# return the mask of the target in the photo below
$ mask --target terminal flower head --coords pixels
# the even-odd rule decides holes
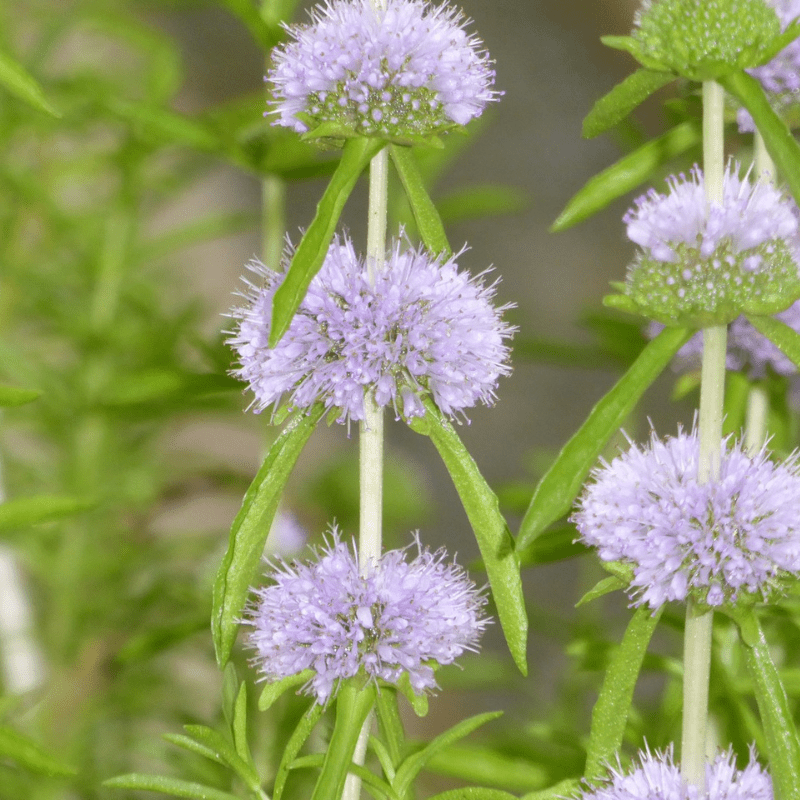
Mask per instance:
[[[629,772],[624,772],[621,767],[611,768],[608,780],[596,788],[584,790],[578,800],[773,800],[773,791],[771,778],[752,757],[748,766],[741,770],[736,767],[732,750],[722,753],[706,766],[706,789],[701,792],[682,777],[678,766],[674,762],[671,748],[664,752],[652,754],[648,751],[640,752],[637,764]]]
[[[662,442],[653,435],[649,447],[643,449],[632,443],[629,451],[596,469],[573,517],[582,541],[597,548],[603,561],[619,561],[632,565],[633,577],[629,590],[634,605],[646,604],[655,609],[669,601],[682,601],[691,596],[696,602],[713,607],[735,602],[742,596],[765,597],[781,588],[781,581],[800,571],[800,470],[797,453],[781,464],[769,460],[765,449],[754,456],[746,454],[739,443],[722,443],[720,477],[701,483],[698,479],[698,436],[682,432]]]
[[[795,39],[769,61],[762,65],[749,70],[750,74],[759,80],[776,108],[784,112],[793,106],[797,106],[800,89],[800,39]],[[800,0],[764,0],[777,14],[783,31],[800,16]],[[740,108],[737,113],[737,121],[741,132],[751,132],[756,129],[752,118],[746,109]]]
[[[780,32],[780,23],[774,10],[763,0],[644,0],[635,17],[631,53],[646,67],[670,71],[694,81],[710,80],[732,72],[764,63],[771,55],[771,45]]]
[[[364,418],[364,392],[370,390],[379,406],[391,405],[398,417],[424,416],[423,397],[430,395],[444,414],[452,416],[478,403],[492,404],[498,377],[509,373],[507,340],[514,330],[500,318],[506,307],[494,308],[491,303],[495,290],[456,268],[455,257],[436,261],[422,249],[406,248],[396,239],[383,265],[376,266],[373,284],[364,260],[357,255],[349,238],[335,238],[286,334],[273,349],[268,344],[273,297],[284,276],[255,261],[249,265],[263,285],[250,284],[245,296],[248,304],[231,312],[240,321],[230,342],[238,355],[241,366],[233,373],[251,385],[257,410],[279,405],[283,397],[291,408],[307,409],[319,402],[339,411],[339,422]]]
[[[277,123],[303,133],[324,125],[330,135],[379,137],[400,141],[428,136],[468,122],[481,114],[486,105],[500,96],[493,88],[495,72],[480,39],[464,30],[468,23],[461,12],[448,5],[432,6],[421,0],[389,0],[383,9],[371,0],[330,0],[312,11],[310,24],[287,26],[290,40],[273,51],[273,67],[267,77],[276,103]]]
[[[417,542],[418,554],[408,561],[407,549],[388,551],[362,575],[356,556],[334,530],[332,538],[313,563],[274,563],[269,586],[255,590],[255,598],[243,622],[252,628],[247,640],[256,653],[254,660],[266,681],[275,681],[311,669],[314,673],[307,688],[322,705],[335,693],[339,682],[362,672],[367,678],[395,683],[406,673],[417,695],[436,687],[433,664],[448,665],[466,650],[474,650],[488,620],[482,615],[486,600],[459,565],[445,562],[445,551],[429,552]]]
[[[800,296],[798,221],[794,202],[768,182],[753,183],[738,176],[736,166],[732,161],[725,172],[722,203],[708,203],[705,197],[703,175],[696,166],[688,178],[684,175],[668,178],[669,192],[661,195],[652,190],[638,199],[624,217],[629,238],[641,248],[629,268],[624,288],[624,300],[642,314],[665,324],[701,326],[727,324],[743,313],[774,314],[785,309]]]

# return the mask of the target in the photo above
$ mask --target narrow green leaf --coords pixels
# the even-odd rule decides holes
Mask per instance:
[[[551,227],[551,232],[561,232],[578,223],[583,221],[642,184],[660,167],[679,155],[700,144],[701,132],[699,123],[693,119],[682,123],[623,157],[614,164],[593,177],[572,198]]]
[[[653,383],[691,334],[690,330],[679,328],[665,328],[657,337],[647,344],[632,366],[606,395],[595,405],[586,421],[560,452],[553,464],[538,484],[521,525],[517,548],[523,553],[547,527],[569,511],[585,480],[606,444],[623,423],[647,388]]]
[[[280,800],[292,765],[302,747],[307,740],[323,713],[323,707],[314,700],[295,728],[285,745],[281,759],[276,772],[272,795],[272,800]]]
[[[375,687],[372,682],[362,686],[360,678],[345,680],[340,686],[336,699],[336,715],[334,728],[325,753],[321,771],[310,800],[331,800],[341,797],[362,727],[374,705],[375,695]]]
[[[765,64],[777,55],[783,49],[790,44],[800,36],[800,20],[794,20],[777,36],[768,44],[770,45],[759,49],[760,65]]]
[[[14,407],[23,405],[33,401],[40,397],[42,393],[40,391],[21,388],[8,385],[0,385],[0,408],[5,407]]]
[[[612,575],[602,579],[590,590],[584,594],[576,604],[576,608],[593,601],[614,591],[625,588],[627,584],[617,576]]]
[[[392,787],[398,795],[402,797],[420,772],[435,755],[448,746],[458,741],[488,722],[501,716],[503,712],[490,712],[471,717],[457,724],[435,738],[421,750],[410,755],[399,767]]]
[[[411,685],[408,672],[403,672],[398,680],[394,685],[400,693],[404,696],[411,706],[417,716],[421,718],[427,716],[429,709],[428,695],[425,693],[417,694]]]
[[[14,59],[6,53],[0,51],[0,84],[12,93],[32,106],[53,116],[58,118],[62,116],[49,102],[40,84]]]
[[[215,752],[233,770],[237,773],[250,790],[257,794],[260,789],[260,780],[255,768],[239,756],[233,744],[219,732],[204,725],[185,725],[184,728],[188,735]]]
[[[756,616],[752,609],[737,614],[737,621],[743,634],[746,667],[753,682],[756,699],[767,743],[767,751],[776,800],[797,800],[797,790],[800,785],[800,740],[783,685],[770,653],[769,648]]]
[[[593,710],[584,777],[592,783],[606,774],[606,768],[620,751],[637,681],[650,640],[661,615],[661,608],[654,613],[648,606],[640,606],[634,613],[621,642],[611,656],[598,699]]]
[[[274,296],[269,343],[269,347],[274,347],[286,331],[307,290],[309,284],[322,265],[344,206],[358,179],[371,160],[386,144],[381,140],[365,138],[351,138],[345,143],[340,161],[317,207],[316,215],[307,229],[295,252],[285,278]]]
[[[167,733],[162,735],[162,738],[174,745],[188,751],[202,756],[216,763],[222,764],[226,763],[219,753],[213,748],[185,734]]]
[[[640,68],[629,76],[596,102],[584,121],[582,134],[584,138],[592,138],[604,132],[621,121],[654,92],[676,79],[675,74]]]
[[[196,800],[241,800],[237,796],[217,789],[200,784],[179,779],[162,776],[133,773],[120,776],[104,781],[102,785],[107,788],[138,790],[157,792],[171,796]]]
[[[314,670],[307,669],[297,674],[286,677],[273,683],[266,684],[259,699],[258,704],[259,710],[264,711],[271,707],[278,698],[284,693],[293,687],[298,686],[307,682],[315,675]]]
[[[582,783],[579,779],[565,779],[547,789],[542,790],[525,794],[520,800],[559,800],[573,796]]]
[[[433,254],[437,256],[443,253],[447,256],[453,255],[439,214],[427,191],[417,160],[412,148],[392,144],[390,148],[391,157],[401,181],[417,225],[420,236],[427,249]]]
[[[96,502],[74,497],[58,495],[40,495],[31,497],[16,498],[0,504],[0,532],[27,527],[31,525],[76,515],[87,511],[97,506]]]
[[[758,331],[772,342],[800,369],[800,334],[775,317],[769,316],[752,316],[748,315],[747,319]]]
[[[429,800],[517,800],[516,796],[497,789],[478,787],[466,787],[447,791],[432,796]]]
[[[525,757],[514,754],[503,753],[492,747],[460,743],[448,747],[433,756],[427,764],[427,771],[458,779],[475,785],[490,786],[509,791],[521,792],[546,785],[548,774],[547,769]]]
[[[213,589],[212,631],[218,664],[222,667],[227,663],[237,634],[238,624],[248,593],[262,556],[265,544],[284,486],[301,451],[324,412],[324,407],[320,403],[307,414],[299,411],[273,444],[253,482],[246,493],[242,506],[232,525],[228,549],[216,577]]]
[[[749,111],[780,174],[788,185],[795,201],[800,202],[800,146],[785,122],[773,109],[760,82],[743,71],[725,75],[719,79],[720,84],[738,100]]]
[[[245,682],[240,685],[234,708],[233,723],[231,727],[236,752],[243,761],[247,763],[248,767],[255,773],[255,768],[248,743],[247,732],[247,687]]]
[[[74,775],[78,772],[73,768],[64,764],[49,754],[36,742],[12,729],[5,726],[0,726],[0,760],[9,760],[28,771],[44,775],[66,777]]]
[[[473,529],[487,573],[503,631],[514,661],[523,674],[527,674],[526,658],[527,618],[520,577],[519,559],[514,547],[514,540],[500,511],[497,497],[485,481],[476,464],[451,425],[443,416],[431,399],[425,399],[426,415],[422,418],[415,418],[410,424],[414,430],[429,437],[437,449],[452,479]]]
[[[395,768],[400,761],[405,740],[405,734],[398,707],[398,692],[390,686],[382,687],[376,695],[376,712],[383,740],[389,756],[393,773]],[[393,774],[388,777],[393,779]],[[383,770],[387,771],[385,765]]]

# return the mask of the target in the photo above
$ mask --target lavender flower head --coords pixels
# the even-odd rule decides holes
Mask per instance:
[[[770,461],[765,450],[754,456],[747,455],[738,442],[729,448],[723,442],[719,477],[701,484],[698,480],[698,436],[684,433],[661,442],[654,433],[646,450],[632,443],[628,451],[593,472],[594,481],[585,489],[573,518],[583,542],[598,548],[601,560],[625,562],[633,567],[633,578],[628,591],[634,605],[648,604],[654,610],[669,601],[684,601],[689,595],[699,603],[714,607],[748,596],[765,597],[780,588],[781,580],[800,570],[800,470],[797,453],[781,464]]]
[[[795,39],[764,65],[748,70],[751,75],[759,80],[776,108],[781,112],[785,112],[788,108],[798,104],[798,92],[800,92],[800,39]],[[768,5],[772,7],[777,14],[781,24],[781,29],[785,30],[791,22],[800,17],[800,0],[764,0]],[[737,121],[741,132],[753,132],[755,128],[754,122],[747,109],[741,108],[737,111]]]
[[[397,416],[408,418],[425,415],[421,398],[430,393],[442,413],[452,416],[480,401],[490,406],[499,376],[509,374],[507,340],[514,330],[500,319],[507,306],[496,309],[491,304],[495,289],[458,271],[454,258],[441,262],[433,261],[422,248],[403,250],[396,240],[383,266],[376,270],[374,286],[348,238],[336,238],[289,328],[275,348],[267,347],[273,297],[284,276],[255,261],[248,266],[265,282],[262,288],[249,284],[248,305],[232,311],[240,321],[231,342],[242,365],[233,373],[249,383],[255,395],[254,405],[260,411],[287,398],[290,407],[307,409],[319,401],[340,411],[339,421],[364,419],[364,390],[372,389],[378,406],[392,405]]]
[[[706,765],[706,789],[702,792],[695,786],[686,782],[681,776],[679,767],[674,763],[671,747],[666,752],[651,754],[648,750],[639,754],[639,764],[626,774],[620,767],[610,769],[611,774],[607,782],[597,788],[586,790],[580,795],[580,800],[773,800],[772,780],[769,776],[752,757],[748,766],[741,770],[737,769],[732,751],[719,754],[713,762]]]
[[[378,9],[371,0],[329,0],[311,13],[311,24],[286,27],[293,40],[273,50],[273,68],[267,76],[277,104],[278,124],[304,133],[326,123],[326,135],[353,136],[359,135],[401,140],[427,136],[468,122],[481,114],[486,105],[500,96],[492,89],[495,73],[479,38],[464,31],[468,22],[459,11],[447,5],[430,6],[421,0],[389,0],[385,9]]]
[[[705,197],[702,172],[695,166],[688,180],[684,175],[668,178],[669,193],[664,195],[651,191],[636,200],[624,217],[629,238],[641,248],[629,268],[625,285],[625,302],[641,313],[667,325],[690,325],[698,327],[728,323],[743,313],[774,314],[785,309],[800,296],[800,244],[795,203],[768,182],[751,183],[738,177],[736,164],[730,162],[724,176],[723,202],[708,204]]]
[[[445,551],[429,552],[417,542],[418,554],[412,561],[406,561],[406,550],[388,551],[361,576],[356,556],[333,530],[332,540],[323,550],[317,562],[274,563],[273,584],[255,591],[256,598],[244,622],[253,628],[247,640],[256,653],[254,660],[267,681],[274,681],[312,669],[314,674],[306,688],[323,704],[333,695],[339,682],[361,672],[372,679],[396,683],[405,673],[417,695],[437,687],[431,662],[450,664],[466,650],[474,650],[488,620],[482,616],[486,598],[476,589],[460,565],[444,563]]]

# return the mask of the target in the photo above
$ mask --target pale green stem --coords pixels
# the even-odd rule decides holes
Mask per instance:
[[[373,391],[367,390],[364,399],[365,416],[360,425],[360,511],[358,552],[361,573],[366,575],[371,565],[379,560],[382,550],[382,502],[384,437],[383,428],[383,411],[375,403]],[[384,148],[370,163],[368,222],[366,263],[369,282],[374,285],[376,273],[384,263],[386,248],[388,189],[388,151]],[[372,712],[363,725],[353,759],[354,763],[363,764],[372,718]],[[348,774],[341,800],[358,800],[361,793],[361,781],[356,775]],[[382,7],[380,2],[375,2],[376,7]]]
[[[766,148],[763,138],[757,130],[754,135],[754,164],[757,179],[764,179],[774,181],[776,174],[776,169],[773,161]]]
[[[708,704],[713,612],[699,613],[691,599],[687,604],[684,644],[683,723],[681,754],[681,772],[686,779],[704,791],[708,716]],[[703,332],[704,341],[699,418],[699,446],[698,479],[703,483],[718,476],[720,463],[727,340],[727,327],[722,325],[705,328]],[[703,87],[704,182],[707,203],[721,203],[723,195],[724,155],[724,92],[715,82],[704,82]]]
[[[760,384],[753,384],[748,392],[745,428],[745,450],[752,455],[759,452],[763,447],[767,437],[767,426],[769,407],[769,396],[764,386]]]

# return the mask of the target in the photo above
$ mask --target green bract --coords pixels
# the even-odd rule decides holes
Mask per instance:
[[[652,69],[668,70],[694,81],[711,80],[732,72],[761,65],[774,55],[774,41],[781,33],[780,21],[775,11],[762,0],[647,0],[637,14],[632,38],[613,39],[607,43],[630,51],[643,65]]]
[[[697,248],[682,244],[676,246],[677,260],[673,262],[660,261],[640,252],[631,265],[625,283],[615,285],[625,293],[606,298],[606,304],[639,314],[667,325],[699,328],[730,323],[742,313],[772,315],[785,309],[800,297],[800,276],[790,248],[784,241],[777,240],[736,252],[729,241],[721,243],[710,258],[704,257]],[[763,266],[755,271],[750,266],[754,258],[758,258]]]

